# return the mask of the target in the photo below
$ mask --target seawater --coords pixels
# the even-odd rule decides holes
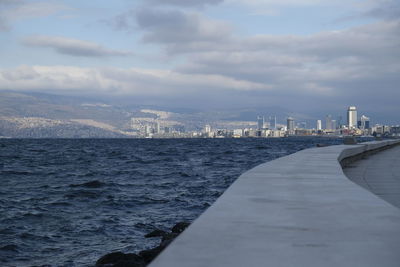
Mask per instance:
[[[46,264],[53,266],[92,266],[100,256],[113,251],[136,252],[156,245],[157,240],[143,238],[145,234],[157,228],[166,230],[179,221],[192,221],[211,205],[240,174],[261,163],[311,147],[315,147],[317,143],[340,144],[342,140],[331,138],[310,138],[250,139],[27,139],[0,139],[0,266],[38,266]]]

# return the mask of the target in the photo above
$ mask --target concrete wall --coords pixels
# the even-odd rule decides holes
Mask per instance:
[[[343,145],[309,149],[260,165],[241,175],[212,206],[208,209],[158,257],[152,262],[151,267],[238,266],[308,266],[364,266],[400,266],[400,210],[353,183],[344,175],[339,161],[392,144],[392,140],[348,146]]]

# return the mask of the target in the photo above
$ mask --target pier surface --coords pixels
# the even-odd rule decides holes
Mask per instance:
[[[349,165],[344,168],[344,172],[347,177],[354,182],[382,198],[383,199],[397,207],[400,208],[400,146],[397,146],[390,149],[379,152],[379,153],[368,156]]]
[[[343,145],[309,149],[260,165],[241,175],[210,208],[206,211],[150,264],[151,267],[198,267],[208,266],[229,267],[242,266],[253,267],[266,266],[277,267],[300,266],[335,266],[356,266],[371,267],[379,266],[398,267],[400,262],[400,209],[351,181],[345,176],[339,162],[394,143],[393,141],[363,143],[359,145]],[[378,152],[377,157],[383,152]]]

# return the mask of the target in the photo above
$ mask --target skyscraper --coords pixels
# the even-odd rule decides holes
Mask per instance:
[[[347,115],[347,119],[348,127],[351,128],[356,128],[357,126],[357,111],[355,106],[351,106],[348,108]]]
[[[276,128],[276,116],[272,116],[268,119],[270,119],[270,129],[275,130]]]
[[[369,129],[370,127],[370,119],[364,115],[363,114],[360,118],[360,121],[358,121],[358,127],[363,130],[365,129]]]
[[[317,120],[317,129],[318,131],[322,130],[322,121],[321,120]]]
[[[294,123],[294,119],[292,117],[288,117],[287,120],[287,130],[290,135],[294,134],[295,125]]]
[[[258,116],[257,119],[257,125],[258,125],[257,129],[260,130],[264,128],[264,117],[262,116]]]
[[[326,125],[325,129],[327,130],[331,130],[333,129],[332,124],[332,117],[331,115],[327,115],[326,118]]]
[[[332,130],[336,130],[337,128],[337,124],[336,120],[332,120],[331,123],[331,128]]]

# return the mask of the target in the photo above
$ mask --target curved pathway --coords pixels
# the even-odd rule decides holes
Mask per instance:
[[[386,201],[399,208],[400,208],[400,145],[369,156],[353,163],[344,168],[344,173],[349,179],[380,197]]]
[[[352,156],[390,144],[391,140],[350,146],[342,145],[309,149],[262,164],[244,173],[226,190],[222,196],[197,219],[158,256],[149,266],[154,267],[261,267],[291,267],[295,266],[320,267],[352,267],[356,266],[369,267],[383,266],[388,267],[399,267],[400,259],[400,209],[350,181],[344,174],[339,161]]]

